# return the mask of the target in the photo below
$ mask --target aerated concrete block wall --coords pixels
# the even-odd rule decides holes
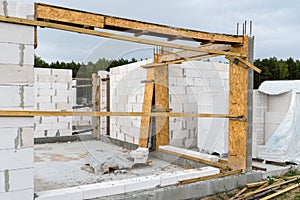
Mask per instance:
[[[170,106],[174,112],[188,112],[201,113],[224,114],[228,113],[228,102],[229,80],[229,68],[228,64],[211,62],[195,61],[190,62],[186,62],[176,66],[170,65]],[[175,137],[173,145],[180,147],[198,147],[200,151],[211,153],[227,154],[227,137],[228,121],[224,119],[198,118],[171,118],[170,123],[171,137]]]
[[[278,95],[268,95],[268,109],[266,113],[265,111],[265,143],[266,143],[276,130],[280,124],[283,119],[289,108],[290,102],[291,100],[292,92],[289,92]]]
[[[148,63],[152,63],[152,60],[148,60],[139,62],[126,65],[110,69],[110,95],[111,111],[116,112],[142,112],[142,103],[143,101],[145,84],[141,83],[142,80],[146,80],[146,69],[141,68],[140,66]],[[131,143],[138,144],[139,138],[140,129],[141,117],[111,117],[110,122],[111,129],[110,133],[110,137]]]
[[[51,111],[72,111],[73,100],[72,81],[72,70],[57,69],[41,68],[34,68],[34,89],[35,93],[34,106],[36,110]],[[72,117],[64,117],[61,116],[57,117],[34,117],[35,129],[34,135],[36,138],[47,137],[69,136],[72,135]]]
[[[34,48],[34,31],[33,27],[13,24],[0,23],[0,77],[0,93],[1,91],[0,106],[0,110],[33,110],[34,94],[33,82]],[[34,163],[33,148],[33,136],[34,132],[33,127],[34,120],[33,117],[0,117],[0,200],[32,200],[34,192],[33,161]],[[10,2],[0,0],[0,15],[32,19],[34,14],[33,5],[29,4]]]
[[[174,112],[205,113],[228,113],[228,107],[228,65],[226,64],[195,61],[174,65],[169,66],[169,106]],[[227,120],[216,119],[180,118],[170,118],[170,145],[178,147],[189,148],[198,147],[202,150],[215,148],[217,152],[223,153],[227,151]],[[148,60],[111,69],[111,110],[114,111],[138,112],[142,111],[142,104],[144,96],[144,85],[140,82],[146,79],[146,70],[139,66],[152,62],[152,60]],[[141,117],[111,117],[111,137],[128,142],[138,144],[140,129]]]
[[[268,95],[258,91],[259,90],[254,90],[253,93],[253,140],[252,151],[253,157],[256,157],[257,147],[265,144],[265,115],[268,109]]]

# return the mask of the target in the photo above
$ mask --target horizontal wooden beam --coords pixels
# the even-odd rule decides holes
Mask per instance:
[[[43,20],[63,22],[75,24],[101,28],[109,30],[137,33],[137,35],[143,34],[148,35],[154,36],[174,39],[189,40],[194,40],[198,42],[211,42],[237,44],[242,44],[244,41],[242,36],[213,33],[194,30],[173,27],[157,24],[133,20],[100,14],[90,13],[71,9],[54,6],[45,4],[37,3],[35,7],[36,13],[35,12],[36,19]]]
[[[158,61],[159,63],[166,62],[171,62],[175,60],[184,59],[195,57],[198,57],[207,55],[207,53],[184,50],[183,51],[173,52],[166,54],[160,54],[158,57]],[[229,51],[230,49],[230,45],[218,44],[208,44],[206,45],[201,45],[199,48],[207,49],[212,50]]]
[[[91,27],[104,28],[104,18],[106,18],[102,15],[75,10],[68,9],[60,7],[45,5],[46,4],[35,3],[35,19],[41,19],[45,21],[49,21],[61,23],[77,25],[81,25],[85,27]]]
[[[157,116],[172,117],[190,117],[211,118],[239,118],[240,116],[229,115],[225,114],[209,114],[187,113],[181,113],[159,112],[107,112],[82,112],[60,111],[31,111],[5,110],[0,110],[0,117],[23,117],[44,116],[148,116],[153,117]]]
[[[212,166],[219,168],[223,170],[229,170],[231,169],[227,166],[217,162],[213,162],[206,160],[202,159],[187,155],[183,154],[182,154],[175,152],[160,148],[158,148],[158,151],[172,155],[176,156],[190,160],[201,163]]]
[[[232,170],[234,171],[230,171],[218,174],[205,176],[201,177],[195,178],[184,180],[180,180],[179,183],[180,185],[184,184],[188,184],[196,182],[208,180],[213,179],[224,177],[232,175],[241,174],[242,172],[242,170]]]
[[[169,47],[177,49],[183,49],[200,52],[212,53],[216,53],[222,55],[228,55],[245,57],[247,55],[245,55],[238,53],[215,50],[212,50],[202,49],[198,47],[194,47],[190,46],[182,45],[166,42],[162,42],[153,40],[137,38],[128,36],[111,33],[92,30],[84,28],[77,27],[75,26],[65,25],[56,23],[40,21],[32,20],[25,19],[12,17],[0,16],[0,22],[13,23],[25,25],[36,26],[61,30],[80,33],[90,35],[97,36],[114,39],[144,44],[150,45],[161,46]]]
[[[221,56],[218,54],[208,54],[207,53],[203,54],[204,55],[188,58],[180,59],[166,62],[160,63],[151,63],[144,65],[140,66],[143,68],[159,67],[161,66],[173,64],[178,64],[184,62],[195,60],[198,60],[210,58],[218,56]]]

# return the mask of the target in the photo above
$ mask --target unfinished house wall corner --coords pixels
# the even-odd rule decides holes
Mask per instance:
[[[1,91],[0,106],[0,110],[33,110],[34,92],[33,84],[34,46],[34,28],[30,26],[26,26],[13,24],[0,23],[0,72],[1,76],[0,81],[0,93]],[[34,187],[33,164],[34,160],[33,147],[33,136],[34,132],[33,121],[33,117],[0,117],[0,199],[11,200],[32,200],[34,195]],[[10,16],[11,17],[32,18],[34,14],[33,4],[28,4],[4,1],[0,1],[0,15]]]

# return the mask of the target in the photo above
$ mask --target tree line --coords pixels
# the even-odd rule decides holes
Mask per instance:
[[[257,89],[262,82],[266,80],[291,80],[300,79],[300,61],[296,59],[290,58],[285,60],[281,59],[277,59],[276,57],[270,57],[272,58],[256,59],[253,64],[262,70],[261,75],[255,72],[254,77],[254,88]],[[57,62],[48,63],[38,56],[35,56],[35,67],[53,68],[64,69],[72,69],[73,74],[73,78],[78,77],[87,78],[91,77],[92,73],[96,73],[100,70],[104,70],[109,71],[111,68],[135,62],[138,61],[134,58],[130,59],[132,60],[122,59],[124,58],[108,60],[110,59],[101,58],[95,63],[91,62],[85,63],[76,63],[72,61],[68,63],[56,61]]]
[[[130,60],[129,60],[122,58],[118,59],[114,59],[108,60],[110,59],[101,58],[97,61],[95,63],[91,62],[86,63],[75,63],[74,61],[66,63],[67,62],[59,62],[59,61],[48,63],[45,61],[40,57],[35,55],[35,62],[34,66],[40,68],[45,68],[66,69],[71,69],[72,71],[72,77],[75,78],[75,77],[80,78],[89,78],[91,77],[93,73],[97,73],[100,70],[104,70],[109,71],[110,69],[111,68],[123,65],[133,63],[138,61],[134,57]]]
[[[258,88],[261,83],[266,80],[293,80],[300,79],[300,61],[296,59],[295,61],[293,58],[289,58],[285,60],[281,59],[277,59],[276,57],[272,57],[270,58],[260,59],[256,59],[254,63],[254,65],[262,70],[261,74],[259,74],[255,72],[254,77],[254,88]]]

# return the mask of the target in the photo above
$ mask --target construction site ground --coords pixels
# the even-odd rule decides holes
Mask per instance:
[[[99,175],[95,174],[91,168],[87,166],[88,162],[88,153],[97,150],[110,151],[108,150],[118,151],[120,155],[129,156],[130,151],[115,145],[100,141],[91,140],[87,141],[62,143],[55,143],[39,144],[34,146],[35,158],[34,168],[35,186],[35,192],[57,189],[88,184],[98,183],[115,180],[151,175],[164,172],[172,172],[184,169],[177,165],[171,164],[162,160],[150,156],[149,158],[153,163],[150,165],[138,165],[129,170],[123,171],[120,173],[111,172],[111,173]]]

